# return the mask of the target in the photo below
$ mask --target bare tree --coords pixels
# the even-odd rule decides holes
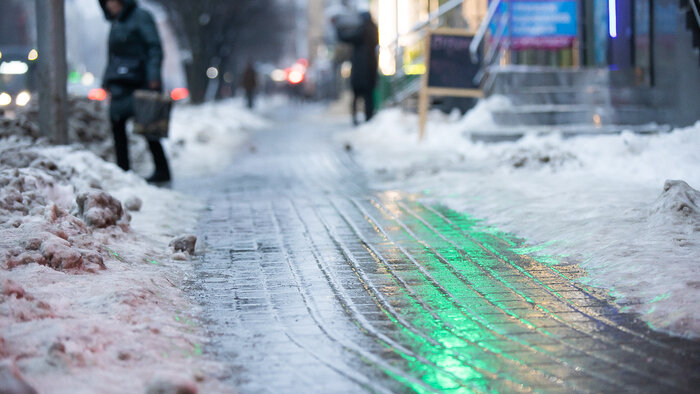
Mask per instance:
[[[266,55],[271,56],[278,53],[288,26],[283,19],[284,11],[283,6],[276,0],[154,0],[166,9],[178,33],[182,47],[188,49],[190,55],[185,60],[185,68],[191,99],[195,103],[204,102],[208,81],[206,74],[208,67],[217,67],[222,77],[227,70],[235,77],[238,66],[254,56],[258,57]]]

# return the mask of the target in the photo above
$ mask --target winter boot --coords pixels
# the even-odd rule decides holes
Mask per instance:
[[[171,180],[169,168],[167,160],[161,144],[158,139],[148,139],[148,144],[154,160],[155,170],[153,174],[145,180],[150,183],[158,183],[167,182]]]

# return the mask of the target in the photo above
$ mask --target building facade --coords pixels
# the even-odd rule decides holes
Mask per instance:
[[[700,101],[700,15],[696,12],[700,5],[697,0],[407,0],[373,0],[372,11],[379,23],[380,37],[380,68],[383,74],[396,79],[423,72],[425,30],[441,26],[466,29],[475,32],[487,16],[489,7],[495,10],[489,22],[483,47],[485,52],[492,45],[498,54],[483,67],[496,67],[512,65],[538,66],[553,69],[596,69],[609,73],[610,88],[622,91],[609,105],[624,101],[659,108],[657,122],[678,125],[692,124],[700,118],[700,106],[691,104]]]

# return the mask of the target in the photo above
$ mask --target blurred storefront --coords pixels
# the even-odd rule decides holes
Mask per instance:
[[[475,32],[484,23],[485,33],[480,49],[482,55],[492,50],[493,56],[482,60],[485,70],[515,66],[545,67],[550,70],[602,70],[608,74],[611,88],[627,89],[630,103],[635,102],[635,96],[645,95],[649,106],[660,102],[677,108],[658,119],[685,125],[700,118],[699,110],[686,104],[700,99],[700,18],[696,11],[700,6],[699,0],[373,0],[372,13],[378,21],[380,37],[380,71],[385,76],[381,90],[381,99],[387,103],[400,102],[412,96],[419,86],[417,77],[425,72],[425,37],[429,29],[441,27],[460,28]]]

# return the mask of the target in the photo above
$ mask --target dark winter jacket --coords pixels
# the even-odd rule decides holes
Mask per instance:
[[[150,82],[156,82],[162,86],[161,69],[163,54],[160,38],[152,15],[147,11],[137,6],[136,0],[122,0],[123,10],[117,17],[113,17],[107,10],[105,6],[106,0],[99,0],[107,19],[112,22],[108,43],[109,47],[108,64],[103,79],[103,85],[111,94],[112,100],[110,113],[113,119],[124,119],[133,115],[133,91],[137,89],[148,89]]]
[[[377,79],[378,56],[377,58],[378,34],[377,25],[372,21],[369,13],[362,13],[362,24],[360,28],[353,31],[339,32],[339,40],[352,44],[353,48],[351,59],[352,66],[351,79],[351,84],[354,90],[359,91],[365,91],[374,89]]]

